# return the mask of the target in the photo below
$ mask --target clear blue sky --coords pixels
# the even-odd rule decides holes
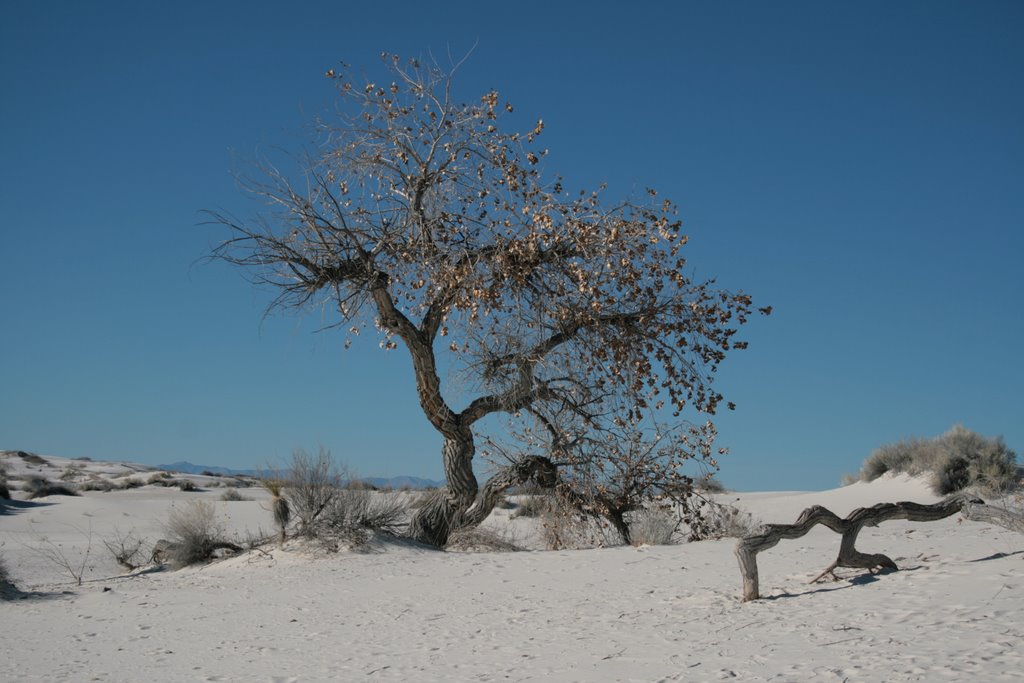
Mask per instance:
[[[0,446],[63,456],[252,467],[322,443],[365,476],[406,474],[440,478],[440,441],[417,409],[408,360],[399,352],[381,353],[371,338],[347,352],[317,316],[260,318],[268,298],[225,264],[194,264],[223,233],[201,223],[203,208],[251,215],[257,208],[236,186],[232,173],[273,146],[300,149],[311,117],[332,105],[334,89],[322,74],[341,60],[374,69],[381,50],[408,56],[473,52],[457,85],[467,98],[496,87],[526,119],[544,118],[550,168],[576,187],[607,181],[613,193],[653,186],[680,204],[696,273],[749,292],[776,312],[749,325],[750,349],[726,360],[717,385],[739,408],[719,420],[724,484],[740,489],[830,488],[878,445],[911,435],[934,436],[958,422],[1024,450],[1024,87],[1024,4],[1017,2],[422,3],[280,2],[7,2],[0,14]]]

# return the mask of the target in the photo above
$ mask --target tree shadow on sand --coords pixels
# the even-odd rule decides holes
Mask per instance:
[[[971,560],[968,561],[973,563],[977,562],[981,562],[1006,558],[1024,554],[1024,550],[1020,551],[1016,551],[1007,553],[1002,552],[998,552],[988,556]]]
[[[51,502],[23,501],[21,500],[9,499],[11,500],[0,500],[0,516],[11,514],[18,514],[33,509],[55,505],[55,503]]]
[[[841,577],[837,583],[841,582],[841,585],[825,586],[814,588],[799,592],[784,592],[777,595],[763,596],[759,599],[768,601],[803,597],[817,594],[849,589],[877,582],[881,577],[891,574],[922,570],[923,565],[903,567],[897,570],[883,569],[876,573],[867,572],[848,577]]]

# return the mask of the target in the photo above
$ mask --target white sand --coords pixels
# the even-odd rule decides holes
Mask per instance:
[[[503,553],[443,553],[399,543],[376,543],[369,552],[310,553],[289,549],[247,554],[198,568],[124,576],[99,541],[117,529],[159,539],[168,508],[198,496],[213,500],[235,532],[271,527],[263,492],[247,488],[248,502],[219,502],[223,488],[196,494],[149,486],[135,490],[42,499],[43,505],[13,508],[0,517],[0,551],[25,597],[0,603],[0,679],[7,681],[334,681],[342,680],[747,681],[1017,681],[1024,670],[1024,537],[995,527],[951,519],[932,523],[891,522],[862,532],[858,548],[893,556],[902,571],[872,576],[847,570],[841,582],[806,584],[835,557],[839,536],[820,528],[801,539],[787,541],[759,556],[763,600],[744,604],[739,599],[741,583],[730,540],[657,547]],[[902,500],[937,501],[922,482],[903,477],[818,493],[726,494],[765,521],[790,522],[807,505],[824,504],[842,516],[857,506]],[[92,530],[92,554],[82,587],[32,550],[45,537],[59,544],[69,557],[79,557]],[[124,474],[115,464],[79,463],[113,478]],[[503,525],[529,524],[500,511],[496,518]],[[55,480],[67,461],[49,457]],[[22,464],[1,458],[10,473],[22,474]],[[189,477],[208,486],[215,478]]]

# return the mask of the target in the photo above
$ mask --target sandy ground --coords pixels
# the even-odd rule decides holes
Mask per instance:
[[[835,556],[839,537],[821,527],[801,539],[784,542],[759,556],[763,600],[742,604],[733,540],[641,548],[615,547],[589,550],[461,553],[432,551],[407,543],[378,540],[362,551],[318,552],[295,545],[249,553],[197,568],[124,574],[102,545],[116,530],[159,539],[168,510],[197,497],[214,501],[225,525],[237,535],[271,528],[265,491],[241,490],[252,501],[222,502],[218,478],[192,477],[205,493],[151,486],[71,497],[52,496],[8,509],[0,518],[0,551],[22,594],[0,604],[0,679],[7,681],[341,681],[353,680],[451,681],[1018,681],[1024,668],[1024,536],[986,525],[950,519],[931,523],[890,522],[861,533],[859,549],[890,554],[902,570],[875,576],[847,570],[838,582],[807,584]],[[824,492],[727,494],[722,497],[766,521],[791,523],[808,504],[824,504],[842,516],[858,506],[898,500],[937,501],[923,482],[901,476]],[[91,543],[82,586],[37,551],[49,540],[77,563]],[[77,463],[109,479],[148,478],[114,463]],[[70,462],[49,457],[35,471],[56,478]],[[34,472],[25,463],[5,456],[0,461],[14,477]],[[516,532],[507,510],[500,510],[489,524]]]

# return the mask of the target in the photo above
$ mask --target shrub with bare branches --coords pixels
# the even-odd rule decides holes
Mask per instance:
[[[209,501],[198,499],[193,499],[183,506],[172,507],[165,527],[170,541],[162,549],[165,557],[175,568],[205,562],[214,557],[216,551],[226,549],[236,552],[242,550],[239,546],[226,540],[226,534],[223,524],[217,519],[215,504]]]
[[[336,465],[327,449],[320,447],[317,456],[312,456],[302,449],[295,449],[287,474],[283,479],[283,497],[287,502],[291,513],[299,522],[299,534],[312,534],[318,519],[331,505],[341,489],[342,473]]]

